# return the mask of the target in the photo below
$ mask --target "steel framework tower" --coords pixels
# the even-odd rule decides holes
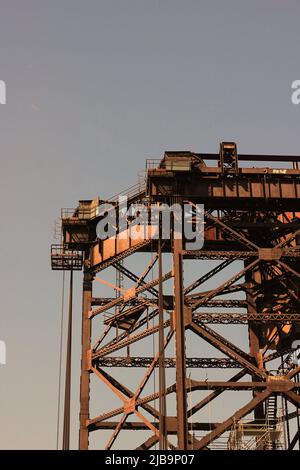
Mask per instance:
[[[299,412],[300,398],[299,368],[296,362],[286,361],[280,369],[280,363],[293,350],[300,335],[299,291],[300,285],[300,199],[299,156],[238,155],[235,143],[223,142],[218,154],[182,152],[166,152],[162,161],[147,161],[145,184],[132,187],[126,192],[128,205],[139,204],[147,207],[177,204],[204,205],[204,244],[202,249],[188,249],[186,238],[177,238],[171,222],[170,239],[164,239],[158,232],[154,238],[151,222],[146,222],[139,236],[131,237],[139,213],[128,212],[129,227],[115,233],[105,240],[97,238],[97,225],[113,208],[120,209],[120,198],[105,201],[100,199],[79,201],[77,209],[62,209],[62,243],[51,247],[52,270],[83,270],[82,342],[79,449],[89,449],[89,433],[104,430],[112,430],[106,448],[117,447],[120,432],[132,432],[132,448],[149,449],[158,443],[161,449],[206,449],[237,427],[237,423],[250,414],[253,426],[267,418],[270,426],[271,446],[276,449],[276,414],[281,399],[285,432],[285,448],[293,449],[300,440]],[[94,417],[90,410],[90,375],[96,376],[121,403],[118,407],[104,410]],[[224,405],[228,390],[236,394],[236,408],[224,421],[206,422],[200,412],[224,394]],[[232,331],[233,325],[243,325],[248,331],[249,344],[245,351],[222,333]],[[130,387],[121,382],[119,371],[125,368],[144,368],[145,372],[137,384]],[[148,253],[151,259],[142,272],[135,273],[124,264],[136,253]],[[200,352],[192,357],[187,354],[191,345],[195,351],[200,341],[218,349],[218,357],[208,358]],[[107,268],[113,268],[131,283],[129,288],[112,284],[104,279]],[[117,295],[97,297],[92,293],[95,281],[114,289]],[[214,380],[197,380],[191,376],[195,368],[209,368],[216,375]],[[159,336],[159,345],[150,356],[143,344],[153,335]],[[159,387],[151,393],[145,393],[156,367],[159,371]],[[191,282],[185,282],[195,271],[198,264],[205,272]],[[239,369],[229,380],[224,380],[221,369]],[[176,379],[174,383],[167,385],[169,368],[176,368]],[[102,331],[97,332],[93,326],[99,316],[104,318]],[[240,407],[240,391],[248,391],[249,400]],[[190,399],[197,391],[208,392],[200,400]],[[262,162],[277,162],[277,168],[264,167]],[[170,268],[166,270],[164,261],[168,255],[172,261]],[[142,443],[140,431],[147,431],[151,433]],[[189,215],[191,225],[196,224],[193,209]],[[169,405],[173,396],[176,404],[173,410]],[[202,288],[208,281],[214,288]],[[214,325],[223,325],[221,334]],[[132,345],[139,355],[130,353]],[[256,162],[256,167],[249,167],[249,162]],[[174,354],[167,353],[172,345]]]

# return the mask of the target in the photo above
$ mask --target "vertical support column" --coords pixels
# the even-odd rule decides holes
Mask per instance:
[[[167,428],[166,419],[167,415],[166,408],[166,398],[165,391],[166,386],[165,381],[165,360],[164,345],[165,341],[164,334],[164,318],[163,301],[162,262],[162,247],[161,239],[158,240],[158,264],[159,286],[159,450],[168,450],[167,435]]]
[[[259,333],[256,326],[254,325],[252,321],[249,321],[248,324],[249,345],[250,355],[255,359],[255,365],[259,368],[263,368],[263,363],[259,345]],[[256,313],[255,298],[251,293],[251,289],[254,285],[253,279],[255,279],[259,282],[261,282],[260,276],[258,274],[248,271],[245,276],[245,279],[247,283],[247,291],[246,295],[247,307],[247,313],[249,314]],[[254,410],[254,419],[264,419],[264,409],[263,404],[259,404]],[[253,396],[255,396],[257,392],[253,391]],[[254,381],[257,379],[253,376],[252,379]],[[247,265],[245,262],[245,266]]]
[[[70,446],[70,421],[71,381],[71,370],[72,348],[72,318],[73,296],[73,271],[71,268],[70,275],[69,302],[68,323],[67,345],[66,366],[65,387],[64,410],[63,435],[63,439],[62,450],[69,450]]]
[[[182,243],[182,239],[177,239],[173,238],[173,259],[174,281],[175,324],[176,356],[176,375],[177,397],[177,425],[178,447],[179,450],[184,450],[188,449],[188,434],[187,411],[186,375],[185,333],[184,310],[183,272]]]
[[[89,312],[91,309],[92,287],[92,275],[87,270],[85,265],[84,271],[83,288],[82,311],[82,346],[81,369],[80,394],[80,420],[79,443],[79,450],[87,450],[89,442],[89,435],[85,420],[89,419],[90,380],[90,374],[88,366],[88,357],[87,359],[88,352],[91,348],[91,321],[89,318]]]

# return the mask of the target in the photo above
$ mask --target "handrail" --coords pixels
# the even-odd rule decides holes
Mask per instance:
[[[107,200],[107,202],[117,202],[117,201],[120,196],[125,196],[125,194],[128,198],[128,199],[143,192],[145,189],[145,181],[141,182],[139,182],[124,190],[116,194]]]
[[[146,159],[146,170],[153,169],[154,169],[158,168],[161,162],[161,159]]]
[[[105,204],[114,202],[118,202],[118,198],[122,196],[127,196],[128,199],[131,199],[136,196],[144,192],[146,187],[145,180],[143,180],[120,192],[108,199],[104,202],[100,202],[99,206],[93,207],[83,207],[79,206],[75,208],[61,208],[61,219],[75,218],[82,219],[88,219],[96,217],[98,212],[98,207]]]

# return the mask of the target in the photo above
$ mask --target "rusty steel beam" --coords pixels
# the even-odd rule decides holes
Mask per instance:
[[[150,245],[151,241],[149,240],[143,240],[142,242],[137,245],[126,250],[102,263],[95,265],[90,268],[90,272],[93,276],[94,275],[103,270],[109,267],[113,264],[121,261],[127,257],[133,254]]]
[[[299,427],[295,434],[288,447],[288,450],[293,450],[297,442],[298,440],[299,442],[300,436],[300,429]]]
[[[92,318],[97,315],[106,311],[111,308],[115,307],[121,304],[127,303],[127,300],[140,294],[152,287],[159,284],[159,279],[155,279],[155,280],[149,282],[139,287],[135,288],[133,293],[132,291],[132,293],[131,297],[124,295],[117,298],[111,301],[107,304],[102,307],[100,307],[91,311],[89,315],[91,319]],[[163,282],[169,279],[173,276],[172,271],[170,271],[162,276],[162,280]]]
[[[295,375],[296,377],[298,373],[299,375],[300,370],[300,366],[298,366],[296,367],[289,372],[287,376],[289,379],[293,378]]]
[[[75,210],[63,212],[63,240],[58,252],[52,251],[54,269],[64,269],[71,266],[70,255],[84,261],[84,273],[82,319],[82,353],[80,395],[80,430],[79,449],[87,449],[89,432],[97,430],[111,430],[112,434],[106,444],[107,450],[116,444],[122,431],[148,431],[152,434],[142,444],[133,446],[140,450],[152,448],[159,440],[161,449],[176,448],[167,439],[168,434],[177,435],[179,450],[206,449],[236,422],[253,411],[255,419],[266,416],[264,402],[270,395],[282,395],[286,405],[285,423],[299,415],[300,404],[298,368],[284,376],[276,378],[276,371],[270,371],[270,361],[290,352],[291,341],[299,334],[300,315],[298,311],[300,280],[298,261],[300,254],[297,244],[300,237],[300,170],[295,162],[292,168],[241,168],[235,159],[236,167],[206,166],[205,160],[219,160],[219,154],[194,154],[190,152],[167,152],[161,163],[154,169],[148,168],[146,188],[135,188],[128,199],[139,203],[147,199],[147,204],[205,203],[205,218],[204,245],[202,250],[185,250],[186,241],[177,238],[171,223],[171,238],[159,247],[159,240],[123,241],[117,237],[104,246],[94,237],[97,220],[95,201],[81,201]],[[234,392],[237,398],[245,392],[252,395],[251,401],[222,423],[191,422],[190,418],[222,394],[230,391]],[[92,297],[92,286],[95,274],[111,266],[121,272],[134,284],[117,299]],[[121,402],[117,408],[100,410],[101,414],[91,419],[89,401],[91,373],[98,377]],[[225,325],[244,325],[248,329],[249,351],[210,328],[208,324]],[[213,346],[225,356],[220,358],[186,357],[185,343],[188,329],[193,333],[192,340]],[[201,275],[195,271],[195,280],[184,289],[183,260],[218,260],[218,265]],[[113,367],[117,376],[119,367],[125,368],[136,367],[145,368],[140,382],[128,388],[108,373]],[[120,264],[122,260],[138,252],[149,253],[150,259],[139,277],[130,269]],[[300,156],[237,155],[239,160],[300,162]],[[215,281],[233,261],[244,262],[244,268],[220,285]],[[91,348],[91,325],[95,316],[106,313],[103,326]],[[210,368],[210,379],[205,381],[186,376],[186,368]],[[160,375],[160,386],[144,397],[142,393],[157,367]],[[172,254],[173,270],[162,275],[161,257],[157,250]],[[233,377],[226,380],[212,373],[225,368],[241,369]],[[166,387],[165,370],[176,367],[176,382]],[[166,397],[176,400],[176,416],[168,415],[165,402]],[[160,348],[154,347],[152,352],[142,348],[144,340],[151,336],[154,344],[160,339]],[[162,283],[173,278],[173,294],[162,293]],[[173,345],[174,357],[165,357],[165,348],[174,335],[175,341]],[[291,448],[298,442],[300,421],[297,421],[293,439],[287,439]],[[188,407],[187,397],[192,400],[198,390],[208,394]],[[196,292],[206,281],[210,281],[211,290]],[[209,432],[200,438],[190,434],[196,430]],[[158,278],[154,274],[154,263],[160,264]],[[188,158],[191,164],[182,171],[181,158],[185,166]],[[109,310],[117,307],[119,311],[110,316]],[[156,402],[160,400],[160,408],[156,409]],[[279,340],[277,345],[271,334]],[[148,281],[152,272],[152,281]],[[132,344],[135,352],[132,356]]]
[[[152,363],[149,366],[141,382],[136,390],[135,395],[135,399],[137,400],[142,392],[151,375],[159,361],[161,351],[159,350],[153,359]],[[166,339],[163,340],[162,345],[162,351],[166,348],[170,341],[172,337],[174,332],[170,331],[167,336]],[[162,393],[165,394],[166,392],[165,388],[164,390],[159,390],[159,397]]]
[[[207,328],[196,324],[193,321],[189,327],[192,331],[218,349],[223,353],[228,356],[232,359],[240,363],[242,367],[247,368],[248,372],[253,374],[263,379],[266,377],[266,373],[262,370],[258,369],[251,361],[248,355],[235,346],[230,343],[218,334]]]
[[[238,161],[259,162],[300,162],[300,156],[294,155],[265,155],[245,154],[238,154]],[[206,160],[214,160],[219,161],[219,153],[195,153],[199,158]]]
[[[110,450],[121,430],[125,425],[128,415],[127,413],[124,413],[121,418],[120,420],[114,428],[113,433],[109,439],[105,447],[105,450]]]
[[[123,333],[114,338],[108,342],[105,346],[105,348],[115,345],[124,339],[129,339],[130,335],[138,330],[143,327],[148,327],[150,320],[152,320],[158,315],[158,309],[154,310],[147,316],[138,321],[130,328]],[[102,334],[97,340],[92,349],[93,353],[94,352],[98,351],[100,345],[110,330],[112,326],[110,323],[106,328]]]
[[[207,210],[205,213],[205,217],[207,218],[215,224],[216,224],[221,227],[221,230],[230,234],[232,238],[238,241],[242,244],[249,248],[254,249],[254,251],[259,249],[259,247],[254,243],[250,240],[245,237],[242,233],[240,233],[232,228],[216,217],[212,216]]]
[[[227,390],[233,391],[244,390],[263,389],[267,388],[267,382],[255,382],[247,381],[249,382],[226,381],[221,382],[215,381],[204,381],[190,380],[189,390],[217,390],[221,389],[223,391]]]
[[[173,239],[173,258],[174,280],[174,292],[175,314],[175,337],[176,359],[176,372],[177,394],[177,427],[178,449],[183,450],[188,449],[187,405],[186,380],[186,356],[185,335],[184,312],[184,296],[183,273],[182,240],[180,239]]]
[[[104,379],[111,384],[111,386],[120,391],[127,398],[131,399],[136,395],[129,388],[122,384],[115,378],[111,376],[108,372],[101,370],[101,374]],[[96,423],[112,417],[116,416],[124,411],[124,406],[116,408],[104,414],[88,420],[88,426],[89,428]],[[157,419],[159,418],[159,412],[153,407],[148,403],[153,400],[151,398],[147,399],[145,397],[142,399],[138,399],[136,403],[140,406],[152,416]]]
[[[239,312],[235,313],[219,312],[200,312],[198,313],[193,313],[193,321],[197,323],[198,322],[210,324],[246,324],[249,322],[253,322],[264,323],[272,321],[273,322],[283,323],[300,322],[300,313],[280,313],[253,313]]]
[[[246,274],[246,272],[255,267],[256,267],[259,262],[259,259],[255,259],[257,260],[252,261],[248,266],[243,269],[219,286],[211,291],[201,299],[196,302],[193,306],[194,310],[202,305],[205,305],[206,301],[210,300],[219,293],[223,291],[224,291],[224,289],[232,285],[233,284]]]
[[[101,306],[106,305],[116,299],[114,298],[116,297],[92,297],[91,304],[93,306]],[[130,305],[137,305],[139,301],[139,300],[135,298],[131,298],[133,299],[128,300],[127,304]]]
[[[92,360],[96,359],[100,357],[106,356],[106,355],[123,348],[134,343],[159,331],[159,324],[158,324],[139,333],[133,336],[127,335],[127,338],[121,341],[117,341],[109,346],[105,346],[100,349],[96,351],[92,354]],[[170,326],[170,321],[168,320],[164,322],[164,328]]]
[[[189,431],[208,431],[217,427],[219,423],[201,422],[193,422],[188,424]],[[122,425],[123,430],[132,430],[132,431],[149,430],[145,423],[138,421],[128,421]],[[102,421],[95,424],[91,431],[95,431],[99,429],[111,430],[115,430],[120,421]],[[177,435],[177,421],[176,417],[168,417],[167,422],[167,434],[173,435]],[[159,422],[155,421],[150,422],[157,430],[159,426]]]
[[[82,314],[82,335],[81,344],[82,348],[81,355],[81,369],[80,392],[80,419],[79,442],[79,450],[88,450],[89,440],[88,429],[86,424],[89,417],[90,386],[90,374],[88,362],[88,353],[91,347],[91,322],[89,318],[89,312],[91,308],[92,288],[92,277],[86,268],[84,272],[83,289]]]
[[[228,246],[228,250],[224,250],[213,249],[209,250],[205,248],[201,250],[184,250],[183,254],[185,259],[191,259],[214,260],[244,260],[258,257],[257,256],[257,251],[250,251],[234,250],[229,247]],[[282,251],[281,258],[294,259],[292,258],[298,259],[300,256],[300,251],[293,249],[286,249]]]
[[[298,408],[300,407],[300,396],[291,390],[287,391],[286,390],[284,394],[286,398]],[[298,388],[296,384],[295,387],[296,388]]]
[[[266,389],[270,385],[268,381],[259,381],[261,382],[253,381],[247,381],[242,382],[232,381],[221,381],[223,382],[215,381],[203,381],[191,380],[189,383],[189,390],[218,390],[220,389],[225,391],[226,390],[236,391],[241,390]],[[300,383],[296,382],[287,382],[287,380],[283,378],[282,381],[282,388],[289,388],[289,392],[294,389],[300,389]],[[287,391],[283,392],[287,394]]]
[[[234,250],[228,249],[228,251],[224,250],[208,250],[204,249],[199,251],[195,250],[186,250],[182,253],[185,259],[191,259],[214,260],[239,260],[255,258],[257,257],[257,251],[250,251]]]
[[[69,299],[68,324],[67,346],[66,363],[65,389],[64,408],[63,438],[62,450],[69,450],[70,446],[70,427],[71,395],[71,380],[72,346],[72,335],[73,313],[73,270],[70,270],[70,276]]]
[[[153,357],[138,357],[126,356],[122,357],[110,356],[100,357],[96,362],[99,367],[125,367],[129,368],[142,367],[147,367],[153,362]],[[199,358],[195,357],[191,358],[187,357],[186,360],[186,368],[232,368],[239,368],[242,366],[237,362],[232,359],[224,358]],[[176,358],[165,358],[164,363],[164,368],[172,368],[176,367]]]
[[[246,300],[232,299],[213,299],[206,302],[205,303],[205,308],[247,308],[247,302]]]
[[[289,353],[293,350],[290,348],[291,347],[287,348],[276,350],[268,355],[264,356],[263,361],[266,362],[270,362],[276,359],[281,357],[281,356]]]
[[[159,418],[159,412],[148,403],[154,401],[159,398],[159,392],[157,392],[152,394],[136,400],[136,407],[140,406],[152,416],[157,419]],[[124,406],[121,406],[103,414],[97,416],[89,420],[87,425],[90,430],[98,423],[119,415],[124,411]],[[117,381],[102,370],[102,375],[108,377],[110,382],[120,390],[125,395],[129,398],[134,398],[134,393],[124,386]],[[166,395],[176,392],[176,383],[166,389]]]
[[[192,416],[193,415],[199,411],[205,406],[210,403],[221,394],[225,391],[225,388],[219,387],[219,388],[208,395],[201,400],[195,405],[188,410],[188,417]],[[230,379],[231,382],[235,382],[239,380],[247,374],[247,373],[246,369],[242,370]]]
[[[292,268],[292,267],[285,263],[281,260],[276,261],[286,270],[288,271],[297,277],[300,278],[300,273]]]
[[[93,369],[98,376],[120,399],[124,401],[124,407],[113,411],[115,416],[124,410],[124,413],[121,418],[106,446],[106,449],[110,449],[122,428],[125,424],[128,416],[131,412],[135,414],[145,423],[148,428],[155,431],[160,441],[163,441],[163,447],[167,448],[171,445],[167,440],[167,436],[166,429],[163,430],[164,433],[163,440],[161,435],[161,409],[159,413],[159,433],[152,425],[138,410],[136,404],[131,404],[134,399],[134,403],[139,402],[139,397],[148,381],[154,368],[158,361],[160,356],[160,350],[148,368],[142,380],[135,393],[130,395],[129,405],[129,409],[124,398],[124,391],[129,392],[125,388],[114,379],[106,373],[105,373],[100,369]],[[166,340],[162,346],[163,350],[168,344],[174,332],[170,332],[167,337]],[[156,410],[153,410],[150,406],[140,402],[140,403],[147,411],[156,414]],[[89,424],[101,421],[100,417],[89,422],[91,423]],[[161,389],[158,396],[161,397],[162,393]]]
[[[214,293],[214,289],[209,290],[191,294],[187,295],[185,298],[185,302],[189,305],[191,305],[194,309],[198,307],[198,302],[205,298],[207,298],[209,295]],[[215,294],[214,294],[216,297],[230,293],[239,292],[243,292],[246,290],[245,283],[240,283],[238,284],[230,285],[221,290]],[[206,307],[206,303],[205,301],[205,305]]]
[[[135,282],[139,285],[145,285],[147,284],[142,277],[141,280],[137,275],[132,272],[127,268],[124,266],[119,262],[116,263],[114,263],[113,266],[119,271],[125,275],[126,275],[126,277]],[[158,297],[158,293],[156,289],[149,287],[147,290],[153,295],[157,297]]]
[[[162,262],[161,239],[159,239],[158,244],[158,265],[159,287],[159,356],[159,360],[158,364],[159,368],[159,450],[165,450],[168,448],[167,439],[167,411],[165,390],[166,386],[165,367],[165,350],[164,327],[164,320],[163,297],[163,286],[162,275],[163,271]]]
[[[249,350],[255,364],[259,368],[263,368],[264,365],[260,351],[259,339],[258,326],[256,323],[249,321],[248,326],[248,334]],[[253,289],[257,277],[257,273],[248,271],[246,272],[245,279],[248,287],[246,293],[247,307],[247,311],[248,317],[255,313],[255,299],[253,295]],[[255,419],[264,419],[264,412],[263,405],[261,402],[254,410],[254,415]],[[252,378],[253,384],[256,381],[256,377],[253,373]],[[255,390],[253,390],[252,395],[254,398],[258,392]],[[247,260],[243,264],[247,266]]]
[[[188,294],[205,282],[214,276],[227,267],[232,263],[232,262],[231,258],[230,260],[226,260],[218,265],[218,266],[214,268],[207,273],[206,273],[198,279],[193,283],[184,289],[184,294],[186,295]]]
[[[152,448],[158,441],[158,439],[156,435],[152,435],[154,436],[149,437],[146,441],[138,446],[135,450],[148,450]]]
[[[246,308],[247,304],[246,300],[238,299],[213,299],[205,303],[205,307],[210,308],[216,307],[235,308],[239,307],[242,308]],[[101,298],[97,297],[92,297],[92,305],[97,306],[101,306],[106,305],[110,302],[116,298],[106,297]],[[127,301],[127,305],[134,306],[140,303],[140,298],[134,298]],[[156,301],[156,299],[151,299],[152,303]],[[187,296],[186,300],[188,303],[189,299]],[[166,298],[166,296],[163,297]]]

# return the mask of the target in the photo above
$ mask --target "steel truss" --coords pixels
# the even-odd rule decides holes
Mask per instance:
[[[266,414],[266,402],[270,396],[281,397],[285,400],[285,423],[298,419],[293,437],[288,426],[288,448],[294,448],[300,441],[299,414],[290,409],[300,406],[299,367],[279,376],[272,369],[271,361],[284,355],[291,349],[292,341],[300,335],[299,293],[300,273],[298,238],[300,227],[297,217],[300,206],[293,198],[289,207],[289,194],[284,194],[283,185],[295,188],[300,180],[300,171],[296,169],[288,177],[285,172],[268,175],[261,171],[254,172],[256,188],[254,192],[251,174],[242,173],[235,167],[224,174],[210,168],[196,176],[208,185],[221,187],[226,197],[206,196],[205,227],[205,242],[202,250],[185,250],[185,242],[171,235],[171,240],[162,244],[162,252],[172,256],[172,269],[164,270],[164,256],[159,249],[157,240],[145,240],[124,249],[116,249],[113,255],[105,258],[104,251],[91,235],[95,220],[90,221],[89,239],[84,244],[72,243],[68,233],[68,220],[62,221],[66,228],[64,243],[84,253],[84,267],[82,321],[82,354],[80,400],[80,426],[79,449],[88,449],[90,432],[111,429],[111,435],[105,445],[106,449],[116,448],[120,432],[150,430],[151,436],[141,443],[136,432],[132,435],[132,441],[137,449],[149,449],[164,440],[169,449],[207,449],[211,443],[230,430],[234,423],[252,412],[254,422]],[[153,203],[189,201],[192,205],[202,200],[203,195],[194,191],[193,198],[181,175],[168,169],[166,156],[158,169],[149,170],[146,188],[133,196],[135,201],[142,201],[146,194]],[[229,391],[236,393],[250,391],[249,401],[223,421],[209,423],[194,416],[205,407],[212,406],[214,399]],[[90,415],[90,379],[92,374],[98,378],[120,402],[120,407],[105,410],[97,416]],[[105,270],[109,267],[118,270],[131,282],[130,287],[119,292],[117,297],[93,296],[93,284],[98,283],[115,290],[119,288],[105,280]],[[214,324],[231,325],[243,325],[248,329],[249,346],[243,349],[214,328]],[[191,377],[195,368],[218,369],[236,368],[240,370],[228,380],[199,381]],[[219,357],[187,357],[187,334],[194,347],[198,342],[207,343],[218,351]],[[118,368],[145,368],[144,374],[136,386],[126,387],[118,378]],[[150,253],[150,261],[141,274],[133,272],[121,261],[139,252]],[[185,283],[191,260],[206,268],[205,260],[217,260],[219,264],[207,271],[189,285]],[[176,415],[163,414],[156,401],[163,396],[176,399]],[[143,346],[145,339],[159,334],[161,346],[152,356],[144,352]],[[163,369],[160,379],[160,386],[153,393],[145,394],[145,390],[157,368]],[[98,339],[92,343],[93,322],[99,317],[103,318],[103,328]],[[171,385],[164,385],[169,367],[176,369],[176,381]],[[199,390],[208,392],[198,403],[191,404],[190,395]],[[244,201],[238,185],[252,185],[250,193],[244,188]],[[132,345],[140,348],[140,356],[130,354]],[[169,293],[165,285],[171,279],[174,291]],[[190,160],[197,165],[201,155],[195,154]],[[102,261],[94,257],[97,249],[102,250]],[[174,357],[169,357],[166,351],[173,344]],[[157,262],[161,263],[163,274],[157,275]],[[213,289],[202,288],[207,281],[214,285]],[[210,169],[214,176],[212,183],[209,179]],[[276,193],[277,208],[271,192]],[[277,192],[270,186],[277,184],[279,188]],[[165,418],[165,429],[160,425]],[[189,376],[186,369],[193,369]],[[217,281],[222,273],[222,282]]]

